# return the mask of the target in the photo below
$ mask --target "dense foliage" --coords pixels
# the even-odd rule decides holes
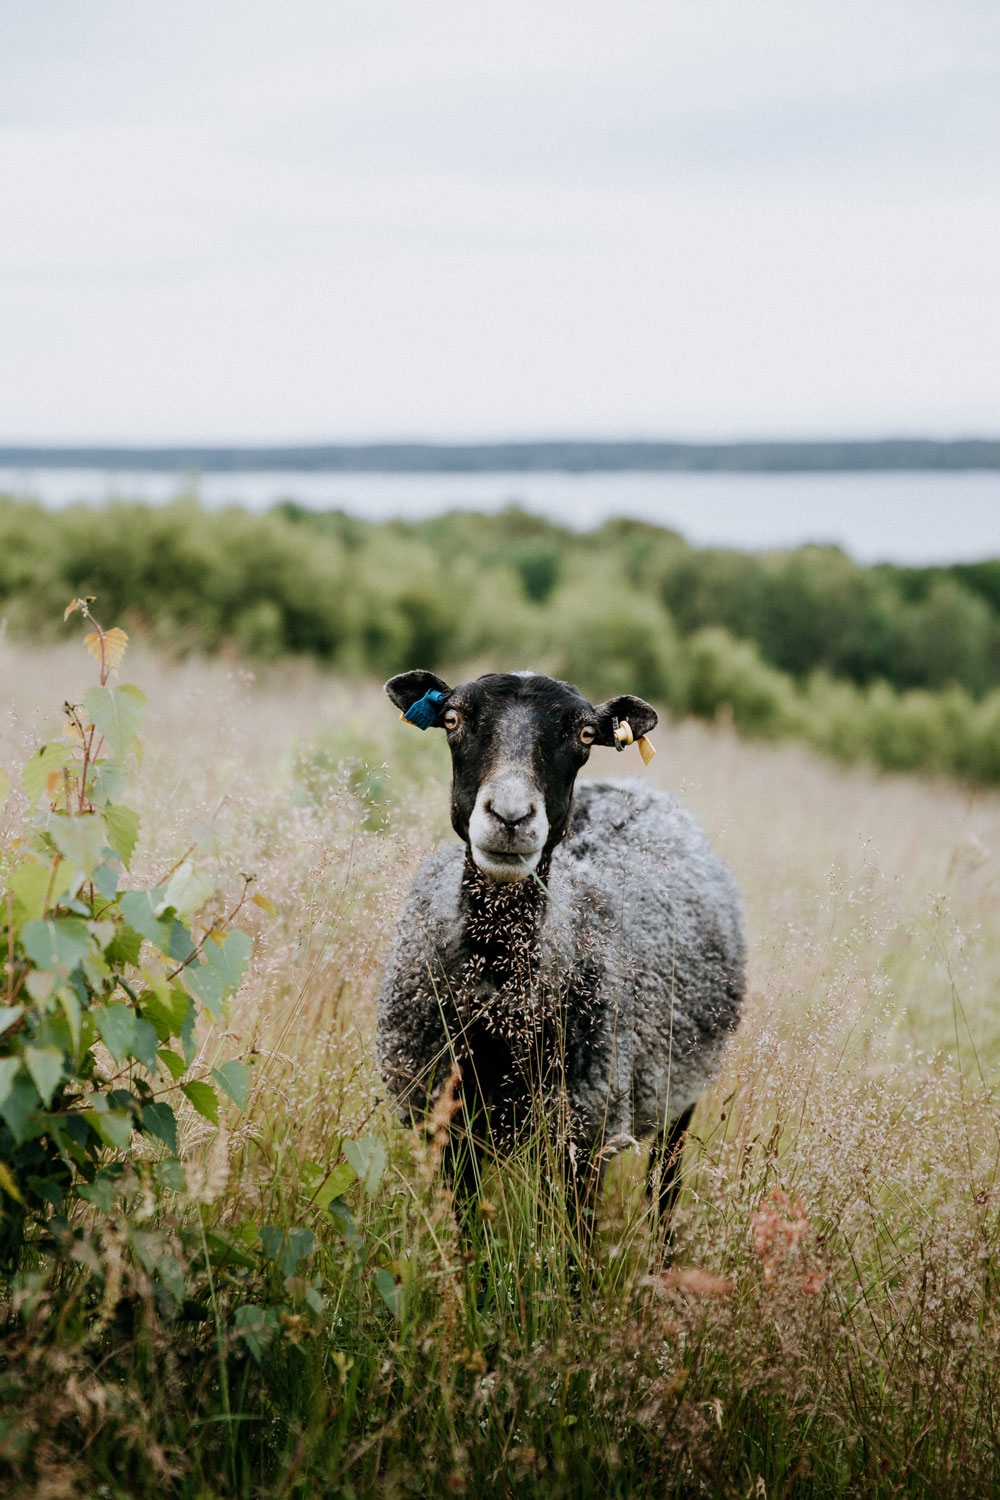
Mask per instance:
[[[188,858],[181,859],[155,888],[124,887],[139,834],[140,817],[121,798],[138,757],[146,696],[135,684],[113,682],[128,639],[121,629],[104,630],[93,620],[86,600],[74,600],[65,613],[82,612],[94,627],[85,642],[99,665],[99,680],[77,705],[66,704],[65,735],[38,748],[21,775],[24,809],[18,833],[0,848],[0,1139],[0,1277],[10,1278],[41,1252],[70,1252],[74,1244],[73,1206],[85,1202],[107,1215],[121,1196],[185,1186],[185,1170],[178,1152],[177,1103],[185,1101],[214,1125],[220,1120],[217,1086],[240,1105],[246,1105],[250,1077],[245,1062],[231,1058],[212,1069],[211,1080],[195,1076],[196,1025],[203,1010],[221,1024],[224,1003],[238,986],[250,952],[250,939],[220,912],[193,931],[213,893],[212,881]],[[0,769],[0,809],[11,795],[10,778]],[[146,1144],[136,1155],[136,1136]]]
[[[15,636],[44,632],[67,594],[97,593],[112,611],[172,649],[216,650],[229,644],[257,660],[307,653],[342,672],[386,675],[417,663],[435,669],[532,666],[577,681],[591,696],[628,686],[680,715],[727,716],[746,734],[801,736],[844,759],[867,758],[892,769],[936,769],[987,782],[1000,781],[1000,561],[935,568],[860,567],[832,546],[756,555],[691,547],[675,534],[645,523],[618,521],[581,535],[512,509],[495,517],[460,512],[420,523],[366,523],[335,511],[314,513],[288,502],[259,517],[235,508],[212,513],[185,499],[162,509],[122,503],[50,513],[30,503],[0,501],[0,610]]]

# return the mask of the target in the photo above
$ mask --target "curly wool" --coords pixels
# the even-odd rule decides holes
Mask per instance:
[[[499,886],[480,873],[460,845],[440,850],[424,860],[410,891],[387,965],[378,1004],[377,1051],[382,1075],[405,1117],[425,1114],[454,1061],[475,1073],[478,1094],[488,1108],[494,1144],[510,1144],[541,1094],[567,1102],[577,1140],[586,1147],[657,1133],[691,1106],[715,1075],[724,1043],[737,1022],[744,991],[745,944],[740,899],[732,876],[711,849],[696,821],[671,795],[630,782],[584,781],[575,789],[570,826],[542,879]]]

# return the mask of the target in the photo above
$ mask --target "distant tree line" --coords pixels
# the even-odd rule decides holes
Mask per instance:
[[[631,689],[680,714],[728,718],[745,734],[802,737],[847,760],[867,758],[892,769],[938,769],[983,781],[1000,782],[1000,560],[935,568],[860,567],[835,547],[806,547],[761,555],[691,547],[674,533],[642,522],[615,521],[581,535],[512,508],[495,517],[461,511],[423,522],[368,523],[336,511],[314,512],[288,502],[260,516],[235,508],[209,512],[187,498],[161,508],[121,502],[52,512],[30,502],[0,500],[0,613],[12,638],[51,637],[69,598],[98,595],[104,618],[119,620],[171,651],[234,649],[257,661],[307,653],[340,672],[384,676],[416,664],[445,672],[532,667],[574,680],[591,697]]]
[[[945,471],[1000,468],[1000,440],[976,438],[949,440],[887,438],[866,440],[705,442],[547,440],[543,441],[447,444],[397,442],[284,446],[192,446],[136,447],[86,446],[0,446],[0,466],[11,468],[94,468],[106,471],[153,471],[175,473],[298,471],[339,473],[726,472]]]

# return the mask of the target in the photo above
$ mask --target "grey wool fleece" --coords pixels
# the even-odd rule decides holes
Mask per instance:
[[[542,879],[499,885],[478,872],[462,845],[444,848],[424,860],[409,894],[382,982],[376,1042],[381,1072],[404,1118],[422,1116],[455,1062],[475,1072],[478,1096],[486,1102],[494,1144],[511,1144],[540,1096],[567,1104],[575,1138],[584,1149],[659,1133],[696,1100],[716,1073],[723,1045],[737,1022],[744,989],[745,942],[739,896],[731,874],[711,850],[696,821],[667,793],[631,782],[587,781],[576,786],[569,828]]]

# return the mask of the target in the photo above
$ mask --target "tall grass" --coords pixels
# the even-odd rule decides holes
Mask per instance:
[[[168,669],[151,657],[132,669],[150,696],[141,837],[154,874],[194,841],[227,879],[251,872],[277,916],[257,910],[255,966],[230,1014],[226,1044],[255,1058],[252,1111],[214,1136],[194,1114],[183,1125],[202,1170],[190,1176],[180,1219],[248,1247],[244,1262],[208,1272],[174,1224],[153,1217],[141,1229],[209,1312],[197,1322],[155,1307],[127,1225],[106,1230],[100,1264],[23,1278],[6,1305],[0,1471],[12,1495],[667,1495],[983,1495],[997,1489],[997,1066],[1000,1061],[1000,798],[939,783],[835,768],[798,746],[752,744],[691,721],[662,727],[649,777],[677,790],[703,821],[745,891],[752,955],[748,1009],[717,1084],[699,1105],[684,1158],[672,1266],[651,1232],[637,1155],[617,1161],[602,1204],[598,1270],[577,1295],[571,1283],[566,1225],[544,1139],[489,1176],[471,1247],[459,1240],[440,1171],[441,1129],[416,1138],[394,1124],[370,1062],[374,996],[395,913],[422,852],[448,833],[444,744],[402,726],[375,688],[344,687],[302,667],[253,680],[217,661]],[[3,647],[0,658],[0,764],[15,765],[44,732],[44,714],[73,694],[77,655]],[[324,1177],[341,1163],[360,1141],[370,1171],[322,1208]],[[273,1255],[260,1253],[259,1230],[272,1231]],[[622,769],[606,755],[595,774]]]

